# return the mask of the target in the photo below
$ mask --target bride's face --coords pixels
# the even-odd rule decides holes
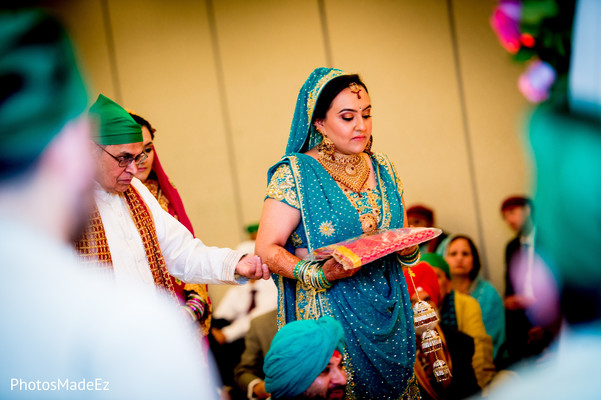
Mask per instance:
[[[361,153],[365,148],[371,136],[372,127],[370,98],[365,89],[360,86],[361,90],[359,93],[360,98],[348,88],[344,89],[334,98],[324,120],[316,120],[315,124],[334,144],[338,151],[344,154],[354,154]]]

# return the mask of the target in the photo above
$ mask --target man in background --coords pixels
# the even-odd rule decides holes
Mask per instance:
[[[531,199],[523,196],[512,196],[505,199],[500,207],[503,218],[510,228],[516,233],[516,237],[507,244],[505,255],[505,293],[504,302],[506,315],[507,365],[511,365],[525,358],[537,356],[549,345],[553,338],[552,331],[543,327],[532,324],[527,314],[527,310],[536,302],[534,291],[534,280],[535,235],[536,231],[533,222],[533,205]]]
[[[407,215],[408,225],[411,227],[435,227],[434,212],[432,209],[422,205],[415,205],[407,208]],[[430,253],[434,253],[438,249],[448,236],[447,232],[442,232],[439,236],[426,242],[419,244],[421,254]]]

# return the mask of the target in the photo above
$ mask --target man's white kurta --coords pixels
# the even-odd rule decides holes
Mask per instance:
[[[193,237],[183,225],[163,209],[140,180],[133,178],[132,183],[150,209],[154,220],[159,244],[168,270],[171,275],[187,283],[205,283],[209,284],[230,283],[244,283],[246,279],[235,279],[235,268],[243,253],[230,249],[205,246],[201,240]],[[154,282],[141,237],[136,228],[125,199],[123,195],[108,193],[97,184],[95,192],[95,199],[104,226],[117,282],[133,280],[154,286]]]

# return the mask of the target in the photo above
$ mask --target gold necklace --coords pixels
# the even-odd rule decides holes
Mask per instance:
[[[376,231],[378,227],[378,216],[380,212],[373,190],[369,189],[367,191],[367,198],[372,212],[364,213],[362,215],[362,211],[368,206],[359,206],[357,202],[349,192],[349,191],[345,189],[344,192],[347,197],[353,206],[357,211],[359,215],[359,219],[361,224],[362,230],[365,233],[371,233]],[[360,198],[362,194],[358,194]]]
[[[370,169],[365,159],[359,154],[346,155],[338,153],[334,151],[328,152],[318,149],[320,163],[332,177],[336,181],[351,189],[355,192],[359,193],[369,178]]]

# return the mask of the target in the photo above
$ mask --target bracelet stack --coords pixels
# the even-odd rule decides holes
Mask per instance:
[[[198,322],[203,319],[205,313],[206,305],[204,301],[198,294],[194,293],[190,293],[187,300],[186,305],[187,309],[191,311],[191,313],[195,318]]]
[[[310,286],[319,289],[329,289],[332,285],[325,277],[321,262],[306,261],[302,260],[295,265],[293,275],[295,279],[307,286]]]
[[[399,255],[398,258],[400,262],[403,266],[410,267],[415,265],[419,262],[420,258],[420,254],[419,247],[417,247],[415,251],[412,253],[408,255],[403,256]]]

